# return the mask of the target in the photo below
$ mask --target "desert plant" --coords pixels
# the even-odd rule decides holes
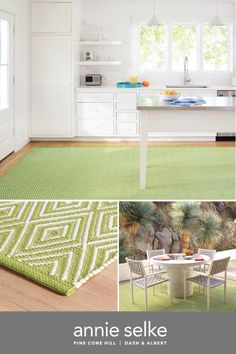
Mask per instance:
[[[153,216],[152,220],[154,224],[157,228],[163,228],[165,224],[165,215],[162,211],[156,210]]]
[[[232,207],[228,207],[227,210],[228,217],[230,221],[235,222],[236,220],[236,207],[234,206]]]
[[[137,231],[137,227],[140,225],[145,226],[151,222],[152,222],[154,214],[154,207],[153,203],[149,202],[124,202],[120,203],[120,225],[121,227],[126,229],[130,234],[134,236],[135,235]]]
[[[130,256],[131,255],[133,254],[126,248],[125,242],[126,236],[124,232],[120,232],[119,237],[119,263],[125,263],[125,258]]]
[[[173,204],[172,208],[171,215],[173,219],[175,227],[181,231],[181,243],[182,251],[185,252],[185,250],[189,248],[190,238],[190,232],[196,230],[201,213],[201,211],[199,203],[195,202],[177,202]]]
[[[220,238],[221,219],[215,214],[210,212],[202,215],[198,222],[197,241],[197,242],[201,247],[206,248],[213,248],[219,240]]]

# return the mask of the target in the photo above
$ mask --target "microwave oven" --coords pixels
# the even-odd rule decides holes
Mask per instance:
[[[85,85],[88,86],[101,86],[102,82],[102,75],[100,74],[89,74],[85,75]]]

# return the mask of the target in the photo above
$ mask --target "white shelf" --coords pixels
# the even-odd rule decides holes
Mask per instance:
[[[121,65],[121,61],[114,60],[112,61],[81,61],[77,62],[79,65],[84,66],[110,66]]]
[[[115,46],[120,45],[123,43],[120,41],[79,41],[79,44],[82,45],[86,46],[88,45],[101,46],[108,45]]]

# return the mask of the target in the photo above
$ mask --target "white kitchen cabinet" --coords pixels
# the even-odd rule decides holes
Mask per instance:
[[[44,88],[34,88],[32,92],[32,117],[31,128],[34,136],[56,137],[69,136],[71,135],[71,125],[72,123],[70,118],[72,114],[71,109],[71,91],[66,88]]]
[[[123,92],[125,93],[117,93],[117,101],[120,102],[136,102],[137,97],[136,93],[127,92],[129,93]]]
[[[94,119],[99,119],[103,117],[113,118],[114,114],[114,108],[113,103],[104,103],[96,102],[94,103],[77,103],[77,119],[92,117],[94,117]]]
[[[117,111],[136,111],[137,105],[136,101],[134,102],[117,102]]]
[[[181,96],[188,97],[202,97],[206,96],[211,97],[216,97],[217,95],[217,91],[204,91],[198,90],[200,91],[193,90],[195,91],[187,90],[179,90],[181,91],[177,91],[181,93]]]
[[[38,1],[40,2],[32,3],[31,18],[31,29],[32,33],[72,33],[72,4],[70,3],[42,2]]]
[[[140,92],[140,97],[155,97],[159,96],[160,92],[161,91],[149,91],[147,92]]]
[[[100,137],[133,138],[137,137],[139,134],[139,114],[137,110],[137,100],[139,96],[143,96],[158,97],[160,93],[160,89],[134,91],[130,90],[115,89],[110,89],[104,90],[100,88],[86,88],[77,91],[76,97],[77,107],[77,136],[80,137]],[[187,96],[217,96],[217,90],[186,89],[181,91],[181,94]],[[176,135],[174,135],[172,139],[176,139]],[[158,135],[154,134],[151,136],[155,137]],[[170,139],[172,136],[170,133]]]
[[[72,27],[72,3],[66,2],[39,2],[31,2],[31,93],[31,128],[30,136],[39,138],[44,137],[70,137],[74,136],[73,112],[73,52]]]
[[[113,102],[114,96],[113,98],[113,93],[102,93],[98,92],[100,93],[77,93],[77,102],[81,102],[85,103],[90,102]]]
[[[51,36],[32,36],[32,82],[33,86],[37,86],[42,87],[42,86],[57,87],[68,85],[69,87],[72,83],[71,60],[72,44],[70,36]]]
[[[123,121],[123,120],[126,121],[137,121],[137,119],[138,113],[134,112],[117,112],[117,120],[120,121],[120,120]]]
[[[101,92],[98,88],[97,92],[77,92],[76,98],[77,114],[77,136],[116,136],[121,136],[128,137],[137,136],[139,126],[137,108],[137,92]]]
[[[192,93],[189,94],[191,95],[202,97],[206,96],[207,97],[217,97],[217,91],[195,91],[194,94]]]
[[[117,134],[121,136],[134,136],[138,134],[138,131],[137,126],[138,126],[137,122],[118,122],[117,125]]]
[[[78,92],[76,96],[76,102],[77,130],[76,132],[77,136],[86,136],[90,137],[97,136],[113,136],[116,130],[115,121],[115,115],[114,106],[115,106],[113,93],[109,92]]]
[[[120,92],[116,94],[117,104],[117,136],[129,137],[136,136],[137,136],[138,132],[139,121],[138,120],[139,115],[137,111],[137,101],[138,93],[136,92]]]
[[[105,135],[112,136],[114,133],[114,122],[113,120],[109,120],[101,119],[100,120],[94,119],[84,119],[82,120],[77,120],[77,136],[107,136]]]

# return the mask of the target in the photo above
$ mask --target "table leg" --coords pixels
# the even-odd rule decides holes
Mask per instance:
[[[185,299],[185,293],[187,298],[193,294],[193,287],[192,282],[188,282],[184,283],[184,279],[190,277],[192,274],[192,269],[190,268],[184,269],[186,268],[180,267],[168,267],[167,270],[168,276],[170,280],[171,284],[171,285],[168,289],[168,293],[174,297],[178,298],[182,298]]]
[[[147,159],[148,139],[148,112],[144,111],[141,111],[140,116],[140,189],[145,191],[146,185],[147,163]]]

